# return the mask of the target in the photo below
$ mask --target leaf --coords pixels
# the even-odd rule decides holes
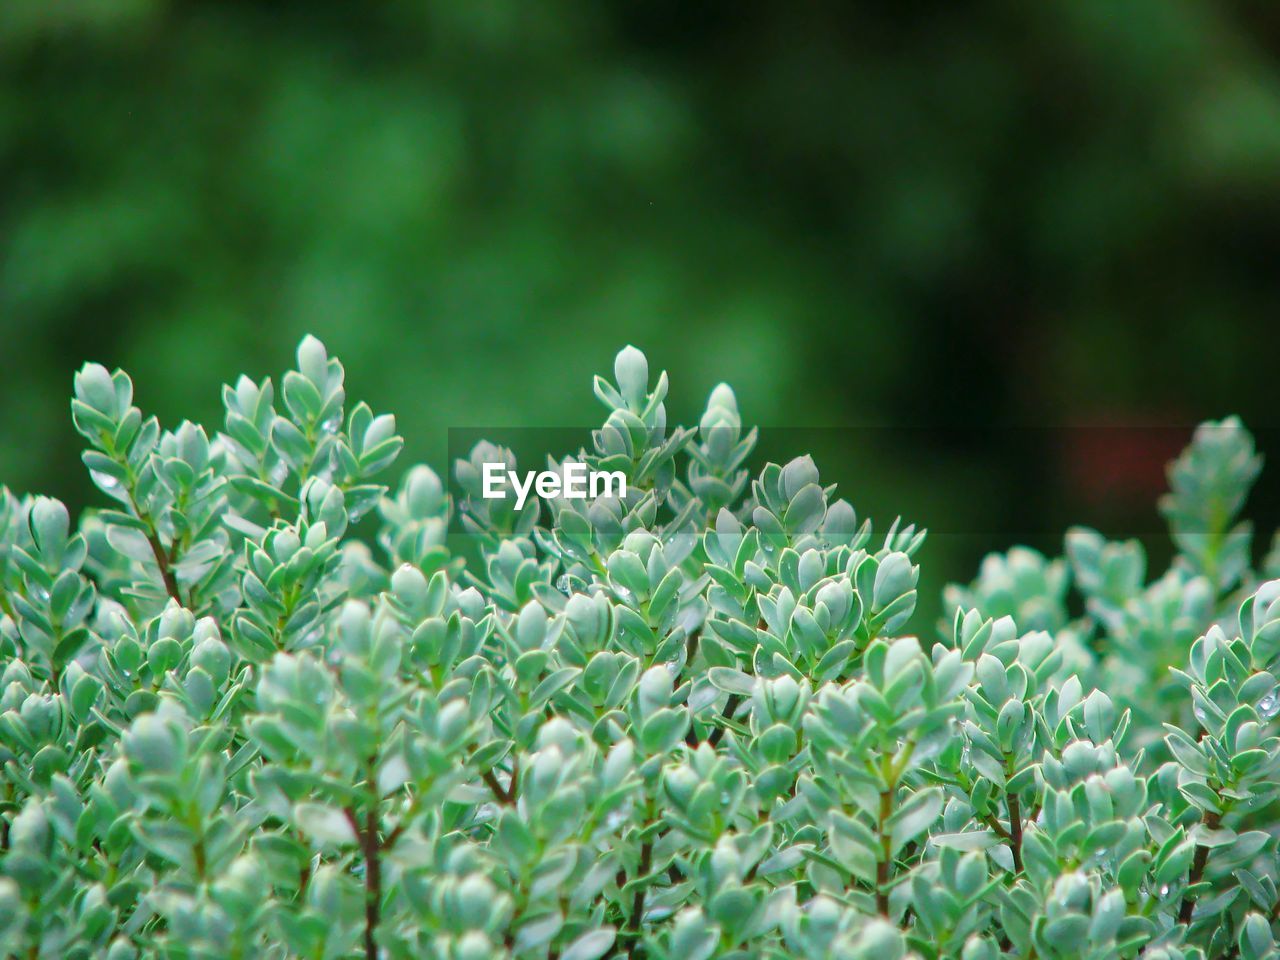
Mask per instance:
[[[1001,841],[991,830],[984,829],[945,834],[936,834],[929,837],[929,842],[935,846],[963,851],[982,850],[995,846]]]
[[[334,808],[314,803],[300,803],[294,807],[294,819],[299,828],[309,836],[323,844],[330,845],[338,845],[354,843],[357,839],[351,824],[344,813]]]
[[[145,535],[138,530],[112,526],[107,528],[106,539],[113,549],[127,558],[145,564],[155,564],[155,556],[151,546]]]
[[[565,667],[549,675],[535,688],[530,697],[530,703],[535,706],[540,705],[550,699],[570,685],[578,676],[582,672],[577,668]]]
[[[902,806],[890,816],[888,821],[892,842],[892,851],[895,855],[900,849],[927,829],[936,821],[942,810],[944,799],[940,788],[935,787],[924,789],[912,794]]]
[[[384,796],[398,789],[408,781],[410,776],[410,771],[403,755],[397,753],[385,759],[377,775],[377,784],[379,795]]]
[[[876,868],[875,837],[864,824],[842,813],[832,813],[832,821],[828,833],[832,852],[841,865],[856,877],[865,882],[872,882]]]
[[[607,952],[613,944],[616,936],[615,931],[611,928],[604,928],[587,933],[572,942],[561,955],[561,960],[596,960]]]
[[[755,678],[739,670],[727,667],[717,666],[710,669],[707,676],[711,683],[718,689],[724,692],[741,696],[750,696],[754,690]]]
[[[559,932],[563,925],[563,918],[559,912],[551,912],[524,922],[516,936],[515,948],[517,952],[521,952],[534,950],[550,942]]]
[[[821,488],[815,484],[808,484],[799,490],[786,508],[783,520],[784,526],[793,533],[809,533],[817,529],[825,514],[825,497]]]

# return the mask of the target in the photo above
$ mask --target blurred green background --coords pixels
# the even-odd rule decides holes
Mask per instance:
[[[171,426],[182,418],[219,423],[219,385],[240,373],[279,374],[303,332],[316,332],[347,365],[350,394],[397,415],[413,458],[443,469],[450,426],[591,424],[599,418],[589,381],[629,341],[672,374],[672,419],[692,421],[718,380],[734,384],[746,420],[765,426],[763,451],[777,460],[816,448],[824,476],[880,522],[900,512],[936,531],[925,556],[930,581],[969,576],[979,554],[1023,538],[1052,547],[1066,521],[1091,521],[1113,534],[1154,531],[1162,465],[1198,419],[1237,411],[1256,429],[1275,425],[1280,235],[1280,5],[1173,0],[862,4],[587,0],[343,3],[3,0],[0,4],[0,477],[14,489],[47,491],[77,505],[91,502],[66,408],[73,370],[87,358],[130,369],[141,405]],[[1264,520],[1278,515],[1275,477],[1254,498]]]

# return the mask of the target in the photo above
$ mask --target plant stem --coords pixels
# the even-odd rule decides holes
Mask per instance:
[[[181,605],[183,605],[176,579],[169,565],[167,556],[153,527],[147,537],[161,575],[165,587],[168,594]]]
[[[481,779],[488,785],[498,802],[505,805],[515,805],[519,772],[518,757],[512,760],[512,767],[509,787],[504,789],[498,780],[492,769],[488,770],[481,774]]]
[[[634,894],[631,914],[628,925],[635,935],[628,946],[627,957],[634,957],[641,940],[640,933],[641,923],[645,902],[645,891],[644,887],[639,887]],[[650,871],[652,864],[652,841],[643,841],[641,848],[641,853],[637,871],[637,880],[646,876]]]
[[[881,915],[887,918],[889,914],[889,904],[887,886],[890,878],[891,836],[887,829],[887,822],[892,812],[893,786],[880,793],[878,828],[881,845],[881,855],[877,863],[876,890],[876,908]]]
[[[1011,792],[1008,796],[1009,830],[1009,841],[1015,873],[1019,874],[1023,872],[1022,848],[1023,828],[1019,797]]]
[[[156,525],[151,516],[140,509],[133,494],[133,485],[137,483],[130,472],[129,482],[128,501],[135,516],[147,526],[146,538],[154,557],[167,593],[181,605],[184,605],[176,579],[172,571],[169,558],[161,543]]]
[[[737,694],[730,694],[727,699],[724,707],[722,711],[722,717],[730,721],[741,702],[741,696]],[[713,747],[717,745],[722,738],[727,728],[723,726],[717,726],[711,732],[708,737],[706,742]]]
[[[380,912],[382,893],[380,850],[376,805],[371,805],[362,826],[354,808],[346,807],[343,811],[355,834],[365,862],[365,923],[364,940],[366,960],[377,960],[376,930],[380,922]]]
[[[193,847],[193,852],[194,862],[198,877],[203,883],[206,879],[207,867],[207,858],[203,838],[198,838]]]
[[[1207,864],[1210,848],[1203,845],[1197,845],[1188,877],[1188,888],[1193,887],[1201,881]],[[1195,900],[1189,893],[1184,895],[1179,911],[1178,922],[1184,925],[1189,925],[1194,911]],[[1209,830],[1217,829],[1221,821],[1221,814],[1216,812],[1206,812],[1203,819],[1204,826]]]
[[[510,800],[506,792],[497,779],[492,770],[488,770],[481,774],[482,780],[487,784],[497,800],[503,804],[509,804]]]
[[[377,813],[375,807],[371,807],[366,816],[366,824],[363,839],[366,861],[365,881],[366,885],[366,906],[365,951],[367,960],[377,960],[377,950],[375,932],[380,922],[380,911],[382,895],[382,885]]]
[[[639,930],[644,907],[645,895],[644,889],[640,888],[634,893],[632,913],[630,920],[630,925],[633,930]],[[641,878],[648,874],[652,865],[652,841],[644,841],[641,847],[641,854],[637,872],[637,879]]]
[[[186,809],[185,816],[188,826],[195,838],[192,847],[194,865],[200,881],[203,885],[207,878],[207,854],[203,826],[199,811],[194,805]]]
[[[980,819],[996,833],[1002,839],[1008,842],[1011,841],[1011,835],[1007,829],[1001,824],[997,818],[989,814],[980,816]]]
[[[695,631],[690,634],[686,640],[685,649],[685,661],[682,669],[682,673],[690,668],[698,652],[700,641],[700,631]]]

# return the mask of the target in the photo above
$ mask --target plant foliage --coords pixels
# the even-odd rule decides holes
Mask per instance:
[[[1150,582],[1142,545],[1073,529],[1058,560],[1022,548],[986,560],[975,583],[947,591],[953,617],[929,640],[910,633],[923,531],[896,523],[878,537],[805,457],[748,475],[756,431],[744,429],[732,390],[717,387],[696,429],[666,424],[667,379],[629,347],[594,388],[609,415],[572,459],[628,476],[624,498],[530,500],[523,510],[480,496],[481,464],[515,458],[488,444],[457,464],[458,502],[427,466],[412,467],[392,493],[375,481],[402,448],[393,418],[347,402],[342,365],[309,337],[284,378],[225,386],[223,429],[164,428],[135,407],[129,377],[90,363],[76,375],[72,413],[93,479],[109,504],[73,524],[64,505],[46,498],[0,497],[0,762],[0,946],[24,958],[600,958],[1114,958],[1276,957],[1280,667],[1280,583],[1275,555],[1254,572],[1249,528],[1236,519],[1261,463],[1237,420],[1204,425],[1172,468],[1163,510],[1178,550],[1172,569]],[[349,530],[365,514],[376,517],[376,550]],[[479,564],[464,562],[452,522],[479,546]]]

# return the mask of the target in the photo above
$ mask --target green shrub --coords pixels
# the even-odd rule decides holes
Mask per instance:
[[[478,492],[483,462],[513,462],[509,452],[484,444],[455,469],[463,494],[456,505],[431,469],[414,466],[391,495],[373,479],[400,451],[394,420],[345,401],[342,366],[309,338],[279,385],[245,379],[224,389],[226,422],[215,436],[188,422],[169,432],[137,410],[128,376],[89,364],[75,378],[74,425],[90,444],[83,460],[112,507],[89,512],[76,529],[60,502],[3,494],[0,510],[0,757],[3,767],[0,939],[15,957],[390,957],[704,960],[711,957],[934,958],[1276,957],[1280,596],[1275,556],[1253,573],[1249,529],[1235,521],[1260,462],[1238,421],[1203,426],[1170,473],[1172,491],[1162,504],[1179,553],[1170,571],[1148,584],[1143,547],[1074,529],[1058,561],[1021,548],[986,560],[975,583],[947,591],[955,615],[932,641],[909,634],[924,532],[896,524],[877,538],[806,457],[747,476],[756,432],[743,429],[732,390],[717,387],[697,429],[666,426],[666,383],[629,347],[595,389],[609,416],[577,459],[627,475],[625,498],[531,500],[522,511]],[[348,529],[367,513],[377,513],[376,552]],[[458,546],[476,542],[481,562],[468,570]]]

